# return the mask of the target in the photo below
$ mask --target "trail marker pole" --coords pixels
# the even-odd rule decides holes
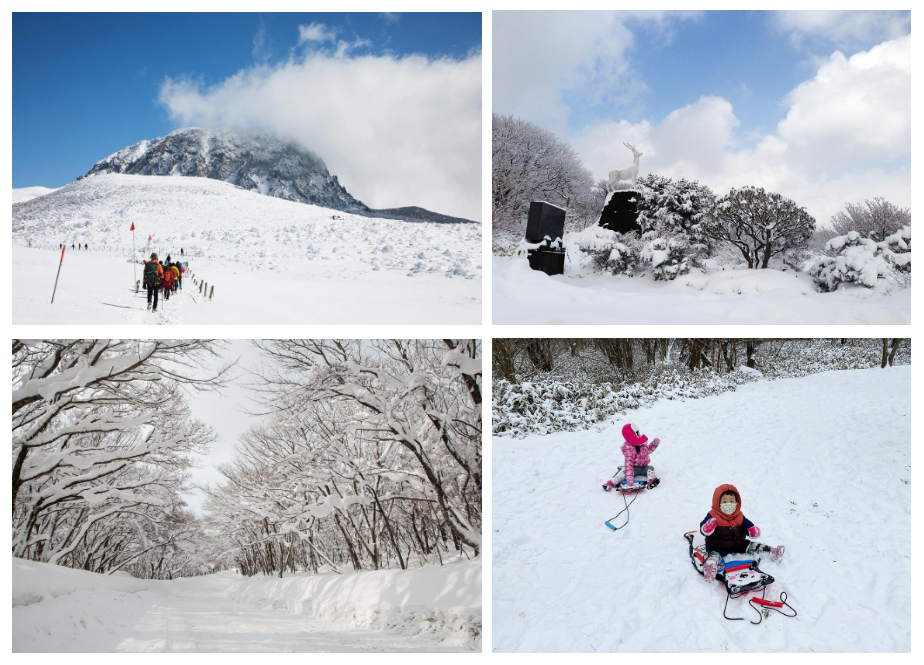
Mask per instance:
[[[138,284],[137,275],[137,265],[136,267],[137,259],[135,245],[135,226],[132,221],[131,229],[133,241],[133,254],[132,258],[133,268],[133,273],[134,281]]]
[[[63,264],[63,260],[66,247],[62,248],[61,256],[55,282],[53,293],[51,300],[51,304],[53,304],[57,285],[60,274],[61,268]]]

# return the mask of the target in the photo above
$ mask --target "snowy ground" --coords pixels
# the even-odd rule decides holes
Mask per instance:
[[[740,270],[708,273],[692,272],[671,282],[656,282],[649,277],[637,278],[598,275],[581,277],[550,276],[530,269],[525,258],[494,257],[492,265],[492,296],[494,324],[880,324],[910,324],[911,289],[891,288],[888,294],[848,285],[833,293],[816,293],[808,276],[772,270]]]
[[[13,207],[13,320],[15,324],[38,323],[80,324],[84,323],[285,324],[322,323],[479,323],[481,319],[481,226],[477,224],[444,224],[368,218],[265,196],[206,178],[104,175],[85,179]],[[156,250],[162,258],[184,248],[195,276],[215,286],[215,299],[207,304],[187,293],[154,316],[146,312],[146,301],[134,295],[130,224],[135,223],[139,257]],[[60,256],[58,244],[89,243],[91,252],[67,251],[54,305],[49,303]]]
[[[493,437],[493,651],[752,652],[910,652],[911,645],[910,366],[829,372],[802,378],[747,384],[734,392],[685,402],[661,401],[595,430],[516,439]],[[691,566],[683,533],[696,528],[709,509],[713,490],[722,483],[734,483],[742,493],[742,512],[762,529],[761,541],[788,547],[782,564],[764,563],[761,567],[778,581],[768,588],[768,599],[786,591],[799,616],[791,619],[772,614],[760,625],[723,619],[724,585],[706,583]],[[627,528],[613,533],[603,523],[624,507],[622,495],[603,492],[601,486],[621,462],[619,429],[626,420],[640,425],[645,434],[663,440],[651,461],[662,480],[660,487],[640,494],[631,509]],[[729,616],[755,617],[744,598],[729,602]]]
[[[288,575],[283,578],[244,578],[232,572],[168,581],[144,581],[121,575],[107,576],[13,559],[13,651],[102,652],[342,652],[420,651],[435,652],[480,650],[482,564],[478,561],[407,571],[383,571],[336,575]]]

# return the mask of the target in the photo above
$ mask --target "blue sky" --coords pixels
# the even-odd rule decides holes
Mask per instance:
[[[87,172],[95,162],[136,141],[165,134],[181,125],[185,119],[169,112],[160,96],[166,79],[196,80],[205,89],[260,64],[275,66],[291,57],[300,58],[306,49],[334,49],[339,42],[349,43],[348,56],[423,54],[432,60],[444,57],[460,60],[481,49],[481,14],[33,14],[13,13],[13,188],[36,185],[59,187]],[[313,39],[300,39],[299,26],[317,26]]]
[[[493,109],[538,123],[571,143],[598,180],[612,169],[627,166],[632,156],[622,143],[634,143],[643,153],[641,171],[697,179],[723,194],[731,187],[752,184],[783,193],[803,205],[823,224],[844,201],[882,195],[901,205],[910,205],[910,11],[845,11],[531,12],[494,12],[492,33]]]

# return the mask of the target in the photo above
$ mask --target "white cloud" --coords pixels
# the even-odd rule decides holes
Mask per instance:
[[[840,10],[784,10],[771,13],[773,24],[779,29],[789,34],[793,45],[802,48],[806,41],[813,38],[840,48],[850,48],[892,39],[908,34],[910,30],[910,11],[862,11]]]
[[[492,106],[498,112],[522,117],[563,132],[572,105],[588,105],[607,108],[626,103],[645,89],[644,83],[634,74],[628,56],[634,46],[633,34],[626,26],[627,22],[639,23],[658,31],[666,42],[671,38],[671,27],[676,21],[698,16],[688,12],[630,12],[590,11],[560,12],[538,11],[495,11],[492,16],[493,47]]]
[[[797,86],[788,96],[789,111],[774,133],[762,137],[753,148],[740,148],[735,134],[739,123],[728,100],[718,97],[702,97],[695,103],[673,112],[659,123],[602,122],[586,127],[569,138],[596,179],[604,178],[611,169],[626,166],[632,158],[622,141],[635,144],[643,153],[640,171],[697,179],[721,194],[736,186],[755,185],[784,194],[805,206],[821,226],[846,202],[882,196],[901,206],[910,206],[910,38],[905,37],[885,43],[847,59],[838,52],[822,64],[814,78]]]
[[[276,66],[258,65],[242,71],[208,89],[193,81],[166,80],[160,89],[160,100],[177,124],[219,128],[259,128],[275,130],[281,137],[293,139],[320,155],[351,194],[373,207],[417,205],[439,212],[481,220],[481,55],[459,60],[364,55],[352,57],[335,53],[310,52],[302,57]]]
[[[336,37],[336,30],[328,27],[322,23],[313,22],[308,25],[299,25],[299,43],[309,42],[322,43],[328,41],[334,41]]]

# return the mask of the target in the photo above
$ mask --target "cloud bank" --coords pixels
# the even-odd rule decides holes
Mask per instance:
[[[191,79],[165,79],[158,98],[178,126],[274,130],[281,138],[292,139],[321,156],[348,191],[368,205],[379,208],[416,205],[447,214],[481,221],[481,54],[475,54],[461,60],[433,59],[424,56],[350,55],[348,48],[339,48],[334,52],[309,51],[278,65],[255,65],[209,87]],[[300,43],[332,41],[335,35],[321,24],[300,27]]]
[[[755,185],[782,193],[806,207],[821,227],[828,224],[831,216],[847,202],[882,196],[901,206],[910,206],[910,110],[911,54],[910,35],[882,43],[848,58],[838,51],[821,63],[815,76],[793,89],[786,98],[787,113],[772,133],[759,137],[754,147],[741,147],[736,131],[740,124],[728,100],[707,96],[670,114],[657,124],[606,121],[588,126],[568,137],[596,178],[605,178],[609,170],[626,166],[632,159],[622,142],[634,143],[643,153],[641,171],[697,179],[721,194],[736,186]]]

